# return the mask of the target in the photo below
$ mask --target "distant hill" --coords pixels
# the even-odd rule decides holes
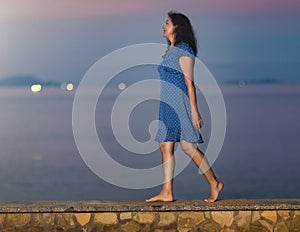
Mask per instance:
[[[60,82],[52,81],[43,81],[33,76],[27,75],[23,75],[25,76],[15,76],[2,79],[0,79],[0,86],[24,86],[24,87],[28,86],[28,87],[32,85],[33,84],[41,84],[44,86],[60,86],[61,84]]]
[[[265,84],[280,84],[285,83],[284,81],[276,79],[266,78],[265,79],[261,79],[245,80],[231,80],[223,82],[226,84],[232,85],[248,85]]]

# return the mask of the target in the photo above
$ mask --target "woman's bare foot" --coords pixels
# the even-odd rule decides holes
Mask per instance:
[[[210,186],[210,197],[206,199],[203,200],[206,202],[215,202],[217,200],[220,193],[224,186],[224,184],[220,181],[217,182],[217,183]]]
[[[159,201],[166,202],[171,202],[173,201],[173,197],[172,194],[163,194],[161,193],[153,197],[146,200],[146,202],[155,202]]]

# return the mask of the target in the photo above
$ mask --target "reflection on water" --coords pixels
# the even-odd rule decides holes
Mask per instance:
[[[0,90],[0,158],[0,200],[4,201],[13,200],[71,200],[100,199],[144,199],[157,192],[159,187],[142,190],[129,190],[113,186],[103,181],[91,172],[82,160],[77,150],[72,133],[72,104],[75,91],[68,92],[57,89],[45,89],[39,94],[33,94],[27,89],[15,89],[9,88]],[[226,139],[220,154],[214,166],[217,175],[226,183],[222,198],[235,198],[239,197],[248,198],[299,197],[300,188],[299,155],[300,108],[300,85],[261,85],[259,86],[222,86],[228,117]],[[198,173],[192,162],[175,180],[174,187],[175,198],[183,199],[202,199],[208,195],[208,187],[203,176]],[[127,152],[118,147],[111,133],[101,133],[101,140],[112,155],[114,159],[125,165],[139,168],[149,165],[155,165],[161,162],[160,154],[158,150],[149,155],[144,156]],[[136,109],[134,113],[140,121],[135,120],[131,121],[132,133],[140,140],[147,138],[147,134],[149,122],[155,117],[157,103],[148,103]],[[96,110],[96,125],[98,130],[109,132],[110,126],[104,118],[108,118],[109,106],[112,102],[114,92],[110,91],[111,96],[105,96],[103,108]],[[210,132],[210,117],[206,103],[199,94],[198,102],[200,110],[206,122],[202,132],[206,141],[208,141]],[[115,93],[122,91],[126,86],[117,83]],[[201,149],[205,151],[206,144],[200,145]]]

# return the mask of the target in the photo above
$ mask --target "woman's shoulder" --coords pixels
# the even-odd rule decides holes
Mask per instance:
[[[191,47],[188,43],[184,42],[179,42],[181,43],[178,43],[176,47],[185,52],[187,52],[191,54],[192,55],[194,55],[193,49]]]

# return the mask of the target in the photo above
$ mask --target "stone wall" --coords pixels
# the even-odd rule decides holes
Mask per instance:
[[[202,201],[177,201],[170,203],[147,203],[140,201],[96,201],[74,202],[42,202],[10,203],[4,202],[0,203],[0,231],[29,231],[33,232],[44,231],[122,231],[130,232],[139,231],[153,231],[157,232],[168,231],[178,231],[182,232],[191,231],[210,231],[214,232],[255,231],[277,232],[300,231],[300,199],[245,200],[232,200],[220,201],[216,203],[206,203]]]

